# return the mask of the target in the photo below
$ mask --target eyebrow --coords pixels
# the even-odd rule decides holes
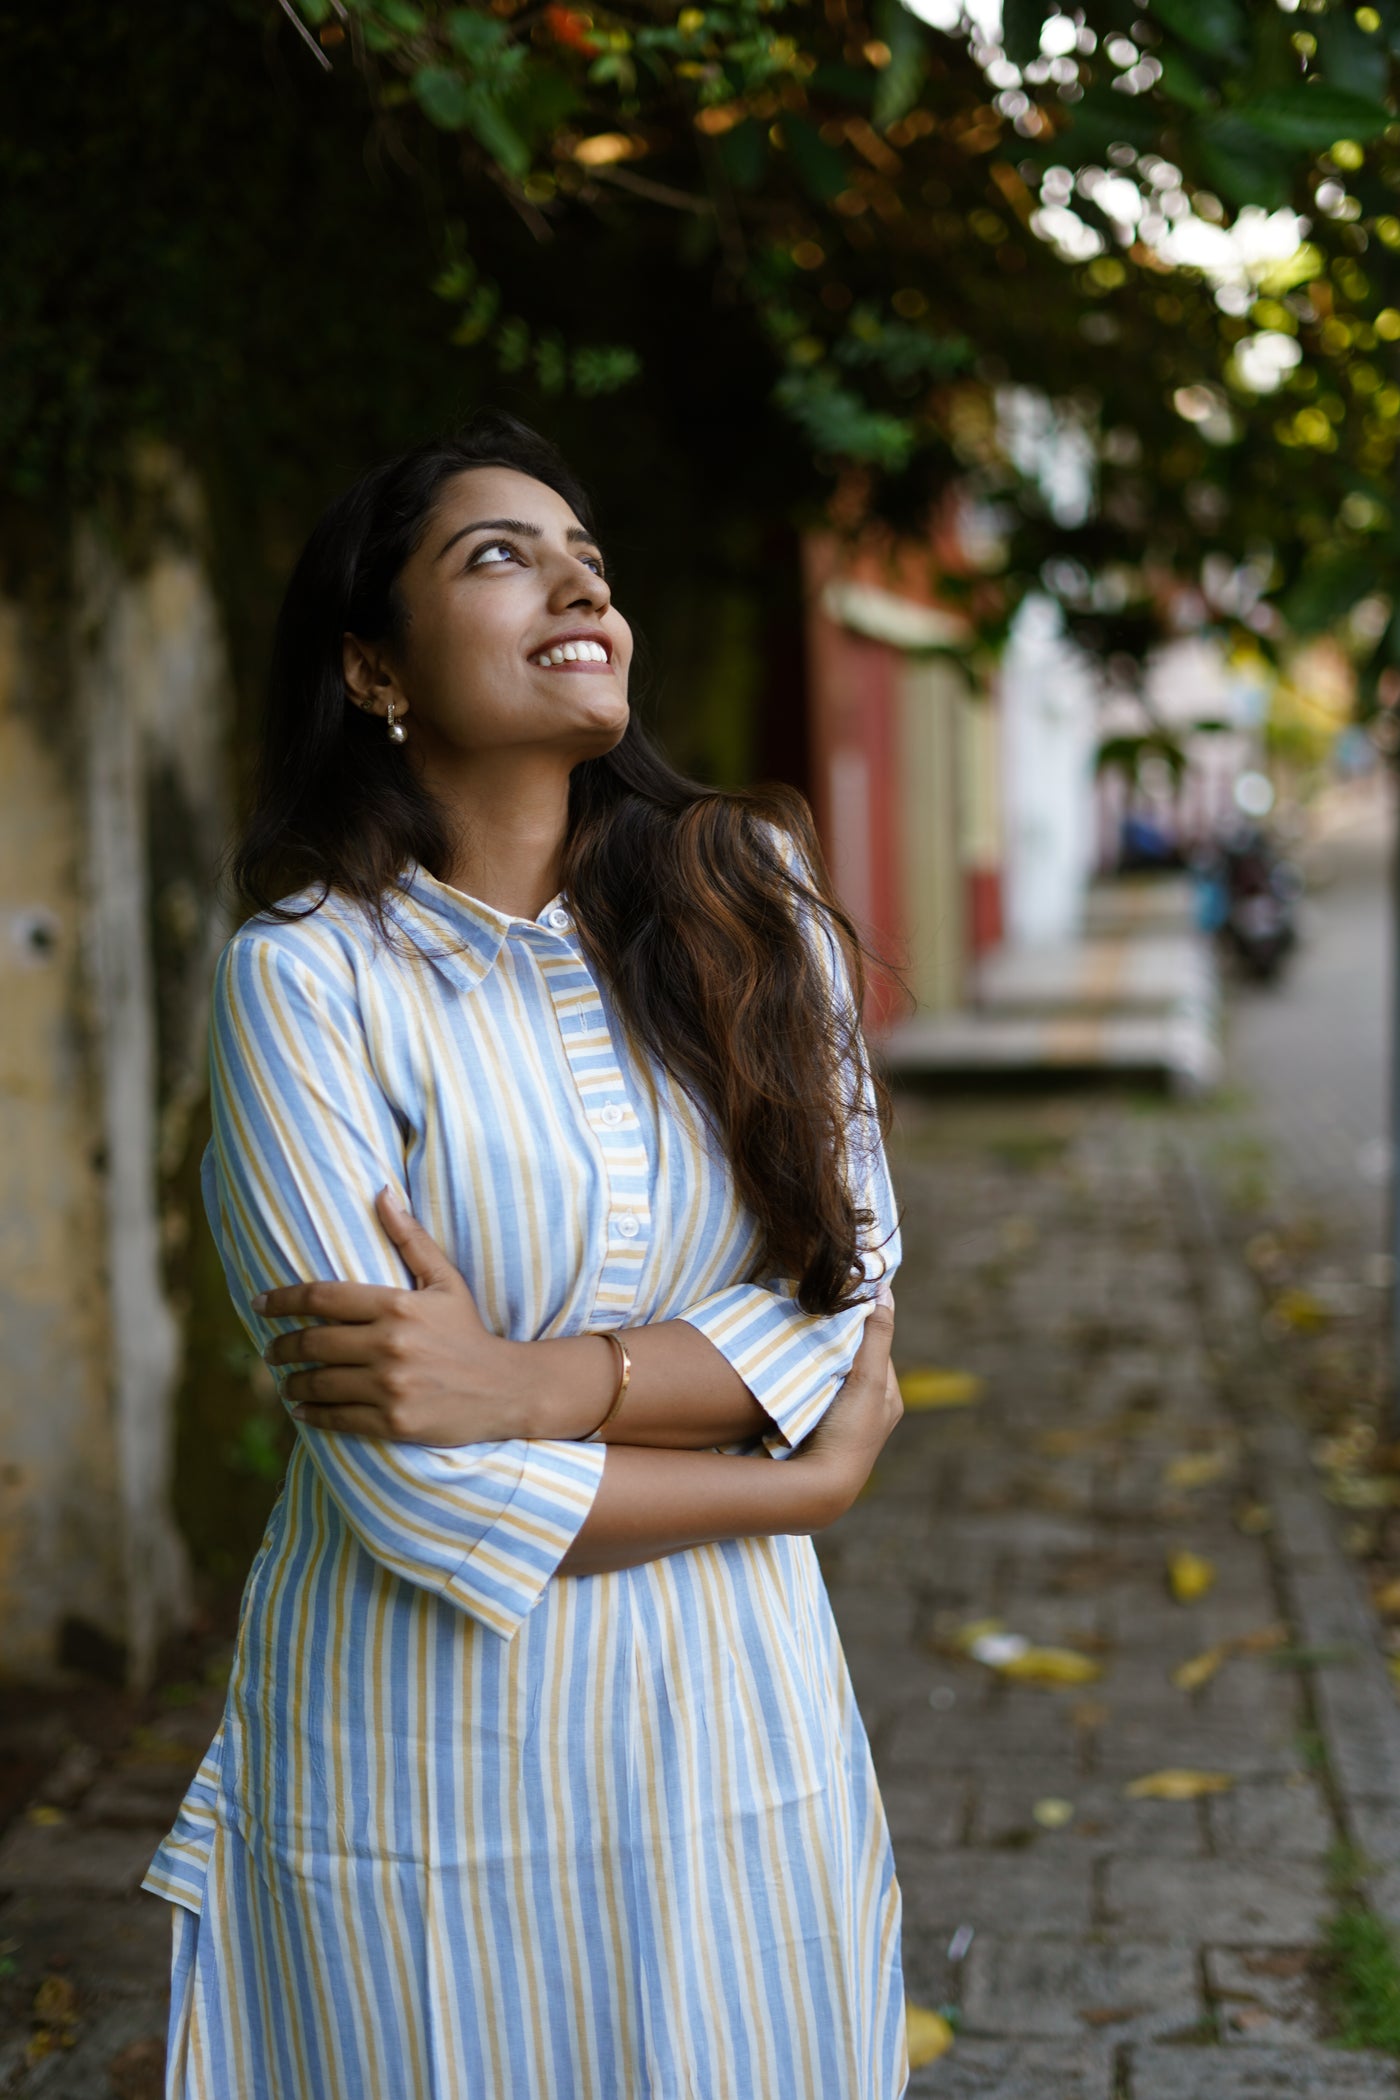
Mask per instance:
[[[461,539],[475,532],[488,529],[509,531],[524,537],[538,539],[543,537],[542,527],[525,521],[509,518],[494,518],[476,521],[460,528],[450,536],[433,559],[440,560]],[[600,546],[596,536],[583,528],[578,526],[567,529],[565,537],[568,542]]]

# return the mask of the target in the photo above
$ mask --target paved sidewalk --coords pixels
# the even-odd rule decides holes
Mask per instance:
[[[1211,1110],[1102,1094],[942,1100],[904,1097],[895,1152],[910,1254],[899,1292],[898,1356],[904,1368],[973,1371],[986,1382],[976,1405],[911,1410],[870,1491],[826,1542],[823,1555],[886,1791],[907,1907],[907,1986],[918,2003],[960,2009],[952,2052],[913,2078],[916,2100],[1373,2100],[1400,2095],[1400,2065],[1330,2048],[1316,1952],[1336,1903],[1333,1854],[1343,1840],[1370,1862],[1369,1900],[1400,1919],[1400,1717],[1353,1566],[1342,1556],[1245,1264],[1214,1236]],[[138,1714],[40,1702],[0,1724],[0,1744],[28,1800],[0,1839],[0,2091],[47,2100],[159,2100],[168,1926],[165,1907],[133,1890],[215,1720],[220,1690],[194,1673]],[[1060,1689],[1012,1681],[963,1652],[969,1625],[989,1618],[1033,1642],[1071,1649],[1102,1675]],[[1225,1790],[1182,1801],[1128,1797],[1130,1783],[1169,1767],[1220,1774]],[[1185,1548],[1214,1564],[1214,1585],[1193,1604],[1168,1593],[1167,1554]],[[1171,1683],[1173,1667],[1236,1643],[1196,1691]]]
[[[910,1413],[866,1497],[829,1539],[823,1555],[885,1790],[906,1902],[908,1991],[921,2004],[961,2008],[953,2051],[915,2076],[910,2093],[959,2100],[1373,2100],[1400,2093],[1400,2064],[1328,2048],[1317,1951],[1337,1899],[1329,1876],[1343,1840],[1373,1858],[1372,1900],[1391,1905],[1386,1860],[1400,1860],[1400,1718],[1355,1573],[1341,1551],[1266,1341],[1253,1279],[1216,1237],[1210,1185],[1192,1156],[1209,1132],[1196,1113],[1081,1095],[1056,1102],[903,1100],[896,1154],[910,1256],[898,1293],[897,1359],[905,1370],[958,1368],[986,1380],[978,1405]],[[985,1620],[1102,1666],[1098,1681],[1059,1689],[1014,1681],[962,1652],[969,1625]],[[1130,1784],[1169,1768],[1211,1773],[1222,1789],[1187,1801],[1130,1797]],[[1213,1564],[1214,1584],[1197,1602],[1177,1602],[1167,1586],[1168,1555],[1186,1550]],[[1224,1644],[1234,1644],[1197,1690],[1178,1688],[1170,1672]]]

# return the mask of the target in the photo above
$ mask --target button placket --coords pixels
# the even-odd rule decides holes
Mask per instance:
[[[547,939],[536,950],[536,958],[558,1018],[561,1040],[583,1116],[603,1165],[607,1206],[603,1258],[589,1323],[609,1327],[624,1324],[633,1310],[651,1242],[652,1225],[648,1160],[639,1125],[631,1106],[597,985],[577,952],[562,951]],[[571,927],[573,919],[559,907],[545,915],[548,922],[561,915]]]

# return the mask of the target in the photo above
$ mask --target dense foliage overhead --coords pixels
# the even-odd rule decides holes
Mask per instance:
[[[141,433],[174,438],[215,491],[286,484],[291,515],[374,451],[490,392],[548,423],[629,514],[709,511],[736,575],[770,527],[826,504],[910,522],[950,488],[977,497],[984,576],[963,583],[982,624],[995,626],[1030,581],[1049,582],[1084,636],[1105,650],[1141,647],[1189,579],[1207,616],[1246,621],[1266,642],[1281,630],[1271,600],[1304,628],[1360,610],[1376,672],[1400,655],[1386,600],[1398,546],[1389,490],[1400,423],[1400,128],[1391,116],[1400,0],[1376,7],[1235,0],[1099,0],[1065,11],[1039,0],[916,0],[741,0],[715,8],[375,0],[155,0],[139,9],[82,1],[60,12],[0,5],[0,463],[10,490],[50,511],[111,479]]]
[[[416,4],[416,0],[297,0],[305,39],[323,63],[366,80],[378,119],[417,153],[424,130],[449,139],[449,252],[437,288],[458,309],[457,336],[555,389],[624,385],[637,364],[636,308],[663,253],[684,264],[692,305],[728,304],[753,316],[766,343],[772,400],[824,469],[865,468],[867,500],[898,518],[950,479],[1000,499],[1007,580],[1049,575],[1084,632],[1108,645],[1150,633],[1154,576],[1204,576],[1211,611],[1278,631],[1260,593],[1280,595],[1297,625],[1320,625],[1385,584],[1395,552],[1387,487],[1400,425],[1400,132],[1391,111],[1400,8],[1233,0],[1094,0],[1070,10],[1031,0],[962,9],[950,0],[744,0],[713,7]],[[601,257],[620,242],[634,262],[633,297],[598,302],[592,338],[574,338],[550,283],[560,251]],[[1027,468],[1047,450],[1004,388],[1031,387],[1054,401],[1061,454],[1078,451],[1099,485],[1092,514]],[[537,242],[537,269],[505,279],[491,267],[490,199],[508,199]]]

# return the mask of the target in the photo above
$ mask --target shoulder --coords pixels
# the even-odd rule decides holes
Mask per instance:
[[[278,908],[297,915],[285,918],[259,911],[241,925],[222,950],[215,973],[215,1002],[243,1006],[276,999],[321,997],[355,1003],[362,964],[373,951],[373,930],[362,907],[332,892],[319,905],[314,887],[278,899]]]

